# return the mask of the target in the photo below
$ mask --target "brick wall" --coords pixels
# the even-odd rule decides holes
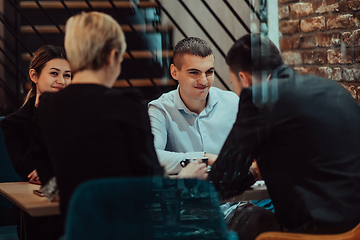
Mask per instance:
[[[285,63],[293,68],[301,74],[311,73],[337,81],[350,91],[354,98],[360,103],[360,0],[278,0],[279,6],[279,30],[283,36],[280,39],[280,47]]]

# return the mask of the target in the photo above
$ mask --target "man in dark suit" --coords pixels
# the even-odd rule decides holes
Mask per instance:
[[[246,35],[237,41],[228,52],[226,61],[229,66],[231,80],[240,99],[239,110],[236,121],[208,177],[224,198],[239,194],[253,182],[255,172],[247,171],[255,158],[262,176],[266,184],[275,209],[276,219],[283,228],[296,232],[321,233],[337,233],[350,230],[360,222],[360,108],[344,87],[336,82],[313,75],[299,75],[291,68],[284,66],[279,50],[269,39],[255,35]]]

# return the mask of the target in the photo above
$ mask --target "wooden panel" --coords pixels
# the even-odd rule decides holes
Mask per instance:
[[[57,1],[39,1],[40,5],[44,8],[49,9],[63,9],[64,7],[61,2]],[[68,8],[87,9],[89,8],[85,1],[64,1]],[[107,1],[89,1],[92,7],[95,8],[112,8],[112,5]],[[118,8],[126,8],[135,7],[135,3],[128,1],[113,1],[114,5]],[[23,9],[37,9],[38,5],[34,2],[30,1],[22,1],[19,6]],[[138,7],[143,8],[159,7],[158,6],[156,2],[155,2],[139,2]]]
[[[131,53],[134,57],[135,58],[141,59],[142,58],[152,58],[153,56],[153,54],[149,51],[131,51]],[[163,58],[167,57],[171,58],[173,56],[173,52],[169,50],[161,50],[163,51],[155,52],[155,54],[159,57],[163,57]],[[25,61],[30,61],[31,59],[31,58],[30,54],[26,53],[23,53],[22,56],[22,60]],[[124,55],[124,59],[129,59],[130,57],[128,53],[125,53]]]
[[[171,31],[173,27],[171,25],[167,26],[158,26],[158,29],[156,29],[151,25],[133,25],[136,31],[154,32],[158,30],[161,31]],[[36,25],[35,27],[39,33],[45,33],[43,34],[50,33],[59,33],[59,31],[55,26],[51,25]],[[31,26],[22,26],[21,29],[21,33],[26,34],[30,34],[34,33],[34,31]],[[122,30],[125,32],[130,32],[132,31],[129,25],[121,25]],[[64,31],[65,31],[65,26],[63,25],[58,26]]]

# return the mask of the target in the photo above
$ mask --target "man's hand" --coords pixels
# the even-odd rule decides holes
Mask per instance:
[[[201,160],[196,160],[198,161],[193,161],[189,163],[186,167],[181,170],[178,175],[178,178],[191,178],[206,179],[208,174],[207,171],[209,170],[204,162],[203,164]]]
[[[205,153],[204,156],[204,157],[208,157],[208,162],[209,166],[212,166],[217,159],[218,157],[218,155],[213,154],[209,153]]]
[[[262,177],[256,161],[254,160],[252,164],[249,169],[249,171],[253,174],[255,181],[257,181],[261,179]]]
[[[36,168],[35,170],[31,172],[28,176],[29,179],[30,177],[29,183],[31,183],[41,185],[41,183],[39,179],[39,177],[37,173]]]

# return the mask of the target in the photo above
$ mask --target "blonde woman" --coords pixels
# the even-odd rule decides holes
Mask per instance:
[[[39,107],[41,140],[43,145],[47,152],[56,178],[60,196],[60,208],[62,216],[65,217],[68,204],[72,193],[79,184],[89,179],[116,176],[144,176],[154,174],[162,174],[162,169],[159,165],[153,145],[153,137],[151,133],[149,118],[141,96],[133,89],[120,91],[112,88],[121,71],[121,64],[126,47],[124,35],[119,25],[113,18],[106,14],[97,12],[88,12],[71,17],[66,24],[65,47],[73,76],[71,85],[60,92],[44,94],[40,99]],[[38,170],[42,183],[46,183],[51,176]]]

